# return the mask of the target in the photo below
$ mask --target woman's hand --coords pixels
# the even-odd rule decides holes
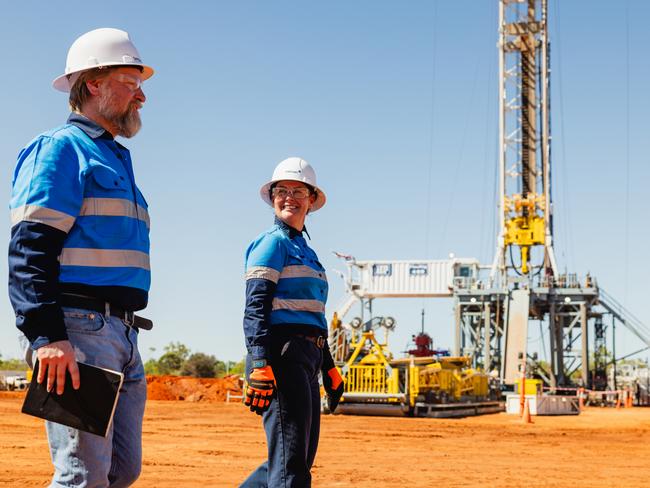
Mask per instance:
[[[344,381],[336,367],[333,367],[327,371],[322,371],[323,385],[327,394],[327,399],[330,413],[334,413],[343,394],[344,390]]]
[[[271,401],[274,397],[276,392],[276,381],[271,366],[268,365],[261,368],[255,368],[250,374],[245,390],[244,404],[250,407],[250,410],[260,415],[270,407]]]

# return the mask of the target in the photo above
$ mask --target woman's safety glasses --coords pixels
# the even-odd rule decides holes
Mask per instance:
[[[296,200],[303,200],[309,197],[311,193],[309,189],[305,188],[298,188],[290,189],[282,187],[275,187],[272,191],[272,196],[275,198],[285,199],[284,198],[290,197]]]

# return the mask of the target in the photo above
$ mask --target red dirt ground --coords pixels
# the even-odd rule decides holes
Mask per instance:
[[[226,401],[228,390],[233,395],[241,395],[242,386],[238,376],[235,375],[224,378],[200,378],[169,376],[147,376],[147,391],[149,400],[180,400],[194,402],[206,402],[213,403]]]
[[[650,486],[650,408],[613,409],[589,408],[579,416],[555,417],[534,417],[534,424],[523,425],[518,417],[500,414],[452,420],[339,416],[324,416],[319,450],[313,470],[314,487],[353,487],[368,488],[401,487],[417,488],[444,487],[624,487],[633,488]],[[266,447],[260,419],[238,403],[209,403],[203,395],[200,401],[171,401],[149,400],[145,414],[143,472],[135,487],[155,488],[235,487],[264,459]],[[47,485],[52,472],[42,421],[20,414],[22,394],[0,393],[0,487],[22,488]],[[178,380],[186,388],[192,381]],[[189,399],[190,395],[174,393]],[[209,381],[204,388],[210,391]]]

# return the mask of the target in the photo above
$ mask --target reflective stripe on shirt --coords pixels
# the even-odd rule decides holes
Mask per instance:
[[[22,221],[26,221],[40,223],[53,227],[66,233],[71,229],[75,221],[75,217],[60,211],[36,205],[27,204],[13,209],[11,209],[11,225],[13,226]]]
[[[245,280],[252,279],[266,279],[275,283],[279,281],[280,273],[276,270],[270,267],[258,266],[254,266],[247,270],[245,276]]]
[[[124,267],[141,268],[146,270],[150,270],[149,256],[145,253],[139,251],[125,250],[109,250],[97,249],[75,248],[64,248],[60,257],[60,264],[63,266],[105,267]]]
[[[148,211],[138,204],[137,206],[131,201],[126,199],[110,198],[84,198],[80,212],[80,216],[115,216],[128,217],[141,220],[146,223],[147,228],[150,228],[150,221]]]
[[[284,267],[280,275],[280,279],[289,278],[313,278],[322,280],[327,282],[327,279],[324,271],[320,272],[308,266],[302,265],[290,265]]]
[[[325,313],[325,305],[322,301],[310,299],[290,299],[274,298],[272,304],[273,311],[278,310],[283,310],[300,311],[321,313]]]

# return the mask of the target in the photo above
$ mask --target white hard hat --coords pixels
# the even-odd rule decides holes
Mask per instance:
[[[324,192],[317,185],[315,172],[311,165],[304,159],[297,157],[290,157],[280,162],[276,167],[272,175],[272,179],[261,187],[260,192],[261,197],[268,205],[273,206],[270,196],[270,190],[273,184],[282,181],[296,181],[304,183],[312,187],[316,193],[316,199],[311,208],[312,212],[321,208],[326,202],[326,197]]]
[[[99,28],[86,33],[76,39],[69,49],[66,62],[65,73],[53,80],[53,88],[63,92],[69,92],[81,72],[91,69],[109,66],[132,66],[141,68],[143,81],[150,78],[154,72],[152,68],[143,64],[136,48],[131,41],[127,32],[112,28]]]

